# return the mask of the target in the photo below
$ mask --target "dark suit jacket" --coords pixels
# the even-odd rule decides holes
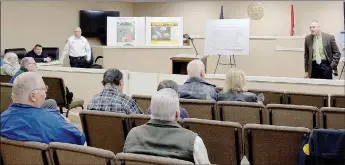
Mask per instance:
[[[34,59],[37,63],[41,63],[44,62],[44,58],[46,58],[49,57],[49,56],[45,53],[43,51],[41,55],[37,55],[33,50],[30,51],[25,55],[25,57],[31,57],[34,58]],[[50,57],[52,59],[52,57]]]
[[[335,70],[336,70],[341,55],[335,40],[334,36],[329,34],[325,33],[322,32],[322,40],[325,53],[327,59],[331,65],[332,69]],[[314,38],[312,34],[309,35],[305,37],[305,50],[304,54],[305,68],[305,72],[308,72],[310,76],[311,74],[312,68],[313,48],[313,40]]]

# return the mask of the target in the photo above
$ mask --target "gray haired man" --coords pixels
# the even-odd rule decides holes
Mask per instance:
[[[125,94],[122,93],[123,87],[123,75],[120,70],[114,68],[110,68],[112,69],[109,69],[104,73],[102,83],[104,87],[102,91],[95,96],[93,98],[89,104],[88,107],[89,110],[105,111],[121,113],[130,114],[142,114],[141,110],[135,101]]]
[[[189,130],[182,128],[177,122],[180,111],[178,94],[172,88],[166,88],[160,90],[151,97],[151,120],[144,125],[132,128],[127,137],[124,147],[124,153],[134,153],[157,156],[174,158],[193,162],[196,164],[210,164],[206,148],[201,138],[195,133]]]

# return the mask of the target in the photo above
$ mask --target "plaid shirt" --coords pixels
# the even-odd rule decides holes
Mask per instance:
[[[179,92],[180,98],[191,99],[211,100],[215,100],[217,99],[217,95],[216,86],[208,83],[204,79],[195,77],[190,77],[185,83],[179,87]]]
[[[93,97],[92,101],[90,102],[88,106],[88,110],[92,110],[105,111],[121,113],[130,114],[142,114],[141,110],[135,101],[128,96],[124,94],[119,92],[117,89],[109,87],[104,87],[103,91]]]

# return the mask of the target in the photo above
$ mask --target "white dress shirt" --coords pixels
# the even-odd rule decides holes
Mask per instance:
[[[205,146],[202,139],[198,136],[195,139],[194,145],[194,149],[193,153],[194,161],[195,164],[211,164],[208,158],[208,154]]]
[[[82,36],[79,38],[78,38],[73,35],[74,36],[69,37],[66,41],[64,49],[60,58],[60,59],[62,62],[67,55],[68,55],[72,57],[81,57],[86,56],[86,60],[89,61],[91,60],[91,48],[86,38]]]

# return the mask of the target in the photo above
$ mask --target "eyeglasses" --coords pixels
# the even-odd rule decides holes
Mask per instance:
[[[44,90],[46,93],[48,91],[48,87],[49,86],[45,85],[45,88],[36,88],[31,91],[33,92],[37,90]]]

